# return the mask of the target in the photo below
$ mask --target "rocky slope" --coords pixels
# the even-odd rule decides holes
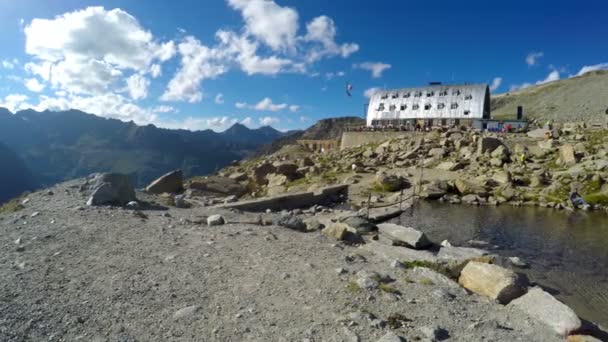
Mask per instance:
[[[339,139],[344,131],[350,127],[365,125],[365,119],[357,117],[342,117],[340,118],[330,118],[320,120],[312,126],[307,129],[276,140],[262,147],[256,152],[255,156],[262,156],[273,153],[288,145],[293,144],[298,140],[324,140]]]
[[[184,130],[171,130],[158,128],[152,125],[142,126],[117,120],[107,119],[74,110],[62,112],[38,112],[27,110],[13,114],[0,107],[0,137],[25,163],[37,183],[47,185],[68,179],[84,176],[94,172],[111,171],[129,174],[138,186],[142,186],[161,174],[180,167],[186,175],[198,175],[210,173],[248,155],[262,145],[283,136],[281,132],[269,127],[252,130],[237,124],[225,132],[217,133],[210,130],[193,132]]]
[[[545,130],[537,130],[527,134],[484,134],[455,130],[443,133],[435,132],[424,134],[404,134],[403,138],[325,154],[297,153],[290,149],[224,169],[219,175],[238,180],[244,189],[255,190],[255,196],[305,190],[327,184],[351,184],[352,205],[365,205],[369,193],[373,193],[375,201],[394,201],[400,189],[413,185],[417,196],[430,199],[438,199],[454,203],[532,205],[572,210],[573,206],[568,196],[573,189],[582,195],[588,204],[585,209],[608,210],[608,137],[605,130],[590,129],[574,124],[568,124],[548,133],[555,137],[547,140]]]
[[[543,298],[543,291],[533,290],[528,294],[554,305],[550,314],[559,316],[560,327],[542,323],[548,317],[527,308],[527,295],[512,305],[501,305],[486,296],[499,295],[503,301],[507,293],[483,287],[474,290],[484,294],[470,294],[448,277],[429,268],[433,263],[426,264],[391,262],[374,251],[380,244],[369,240],[371,249],[336,240],[331,234],[308,224],[303,232],[299,225],[276,219],[287,216],[289,222],[314,218],[321,221],[349,213],[320,207],[291,212],[262,214],[242,213],[215,207],[201,207],[196,196],[190,196],[191,208],[164,207],[158,204],[159,197],[137,192],[138,203],[129,203],[126,207],[86,206],[89,181],[75,180],[29,195],[23,202],[24,210],[0,215],[0,304],[0,341],[202,341],[473,341],[564,341],[563,330],[581,323],[558,304]],[[432,257],[433,252],[388,245],[384,249],[397,249],[402,253]],[[480,284],[473,266],[463,270],[463,284]],[[380,228],[380,232],[399,239],[397,232]],[[442,247],[437,257],[447,253],[455,247]],[[511,276],[510,270],[501,271],[495,276]],[[464,249],[468,255],[479,255],[472,249]],[[356,219],[348,224],[363,228]]]
[[[608,71],[602,70],[584,74],[580,76],[552,82],[498,95],[492,97],[492,117],[507,117],[514,118],[517,111],[517,106],[523,106],[525,117],[533,119],[537,119],[542,121],[553,120],[557,122],[572,122],[576,121],[605,124],[608,120],[608,98],[604,95],[608,93]]]

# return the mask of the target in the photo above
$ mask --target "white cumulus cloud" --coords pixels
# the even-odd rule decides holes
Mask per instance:
[[[354,67],[357,68],[369,71],[371,72],[373,78],[380,78],[385,70],[391,69],[391,65],[389,64],[378,62],[363,62],[365,63],[355,64]]]
[[[147,78],[139,74],[133,74],[126,80],[128,92],[129,92],[130,96],[133,100],[137,100],[146,98],[148,93],[148,88],[151,82]]]
[[[265,116],[267,117],[263,117],[259,118],[259,121],[260,125],[264,126],[268,126],[279,123],[280,121],[280,119],[276,117],[275,117]]]
[[[344,58],[348,57],[359,50],[359,46],[354,43],[346,43],[339,45],[335,42],[335,39],[337,31],[334,21],[327,16],[323,15],[315,18],[307,24],[307,33],[304,38],[307,41],[320,43],[320,47],[314,47],[309,51],[307,59],[308,62],[313,62],[327,56],[334,56],[338,55]]]
[[[222,93],[218,93],[215,98],[214,101],[217,104],[223,104],[224,102],[223,95]]]
[[[201,82],[206,79],[213,79],[229,70],[227,66],[219,62],[222,56],[220,52],[215,49],[211,49],[206,46],[202,45],[200,41],[192,36],[188,36],[182,42],[178,44],[178,50],[181,56],[181,67],[169,83],[165,91],[160,99],[163,101],[186,101],[192,103],[201,101],[203,96],[200,86]]]
[[[525,60],[527,65],[529,66],[533,66],[537,64],[539,59],[544,56],[544,53],[542,52],[532,52],[527,55]]]
[[[44,90],[45,86],[45,85],[39,82],[38,79],[34,78],[30,78],[30,79],[25,80],[25,85],[27,89],[33,92],[41,92]]]
[[[531,83],[526,82],[522,84],[518,85],[513,85],[510,87],[510,91],[515,91],[527,88],[533,85],[539,85],[544,84],[550,82],[556,81],[560,79],[560,72],[557,70],[552,70],[547,76],[546,78],[538,81],[533,84]]]
[[[608,70],[608,63],[599,63],[601,64],[589,65],[583,66],[576,75],[576,76],[580,76],[586,73],[599,70]]]
[[[26,43],[25,48],[26,53],[35,58],[36,62],[30,62],[26,69],[47,81],[55,88],[76,94],[98,95],[108,93],[123,75],[125,70],[131,70],[146,74],[154,61],[166,61],[174,55],[175,47],[172,41],[161,43],[155,40],[152,34],[141,26],[135,17],[120,9],[107,10],[102,7],[89,7],[84,9],[62,14],[52,19],[34,18],[24,29]]]
[[[274,1],[262,0],[228,0],[228,4],[233,8],[240,11],[245,23],[245,28],[248,33],[257,38],[276,51],[281,50],[293,50],[296,42],[296,36],[299,24],[298,25],[299,16],[297,11],[292,8],[279,6]]]
[[[28,96],[21,94],[9,94],[2,100],[0,97],[0,107],[6,108],[13,113],[15,113],[20,110],[25,109],[31,106],[25,102],[28,100]]]
[[[248,127],[251,127],[253,123],[253,119],[251,117],[247,117],[245,118],[240,122],[244,125]]]
[[[371,87],[373,88],[369,88],[364,91],[364,96],[368,98],[370,98],[375,94],[378,92],[382,91],[382,89],[378,87]]]
[[[259,111],[279,111],[284,109],[288,107],[287,103],[275,104],[273,103],[272,99],[266,97],[255,105],[254,108],[255,109]]]
[[[246,108],[259,111],[269,111],[276,112],[287,109],[292,112],[297,112],[301,106],[292,104],[290,105],[286,103],[280,103],[278,104],[274,103],[272,99],[268,97],[266,97],[254,105],[248,104],[244,102],[239,102],[235,103],[235,107],[239,109],[244,109]]]
[[[492,82],[490,86],[490,91],[492,91],[492,92],[498,89],[502,83],[502,80],[504,80],[500,77],[495,77]]]

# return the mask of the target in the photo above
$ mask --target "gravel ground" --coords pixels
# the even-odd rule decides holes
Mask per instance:
[[[53,196],[46,191],[31,194],[24,210],[0,217],[0,341],[376,341],[391,331],[407,341],[563,341],[548,328],[531,320],[522,313],[459,289],[446,289],[432,283],[411,281],[405,270],[393,268],[387,262],[359,252],[358,248],[338,243],[317,232],[303,233],[280,227],[237,223],[207,228],[205,218],[212,214],[223,213],[229,222],[254,222],[254,216],[203,208],[134,211],[120,208],[84,206],[87,198],[78,193],[79,180],[52,187]],[[374,271],[393,280],[385,290],[364,290],[354,285],[360,270]],[[153,200],[139,192],[140,199]]]

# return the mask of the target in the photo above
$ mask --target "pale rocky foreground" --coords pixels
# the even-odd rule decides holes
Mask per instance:
[[[404,269],[389,256],[394,247],[419,255],[426,253],[431,261],[441,255],[371,241],[362,248],[338,241],[307,225],[308,233],[274,225],[260,225],[260,221],[269,221],[278,214],[260,215],[199,206],[184,209],[156,206],[134,209],[86,206],[88,194],[78,191],[84,181],[76,180],[30,195],[21,211],[0,216],[0,341],[433,341],[564,341],[558,333],[562,328],[543,322],[543,313],[529,315],[515,305],[501,305],[486,296],[467,292],[454,281],[427,268]],[[345,213],[318,208],[314,210],[291,212],[292,216],[309,220],[314,214],[322,222]],[[137,193],[140,203],[158,201],[158,197]],[[212,226],[207,225],[209,216],[221,214],[228,223],[222,224],[214,217]],[[389,257],[373,251],[375,244],[387,247]],[[445,247],[440,253],[455,255],[457,249]],[[394,237],[402,235],[392,230]]]

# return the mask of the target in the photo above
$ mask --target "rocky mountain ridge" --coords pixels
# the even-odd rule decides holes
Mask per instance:
[[[608,93],[608,70],[598,70],[574,77],[532,86],[522,89],[492,96],[492,117],[501,118],[515,118],[517,111],[517,106],[523,106],[525,118],[536,119],[544,123],[548,120],[552,120],[556,122],[585,122],[589,124],[605,125],[608,121],[608,98],[604,95]]]
[[[130,175],[137,186],[143,186],[159,174],[178,168],[183,169],[186,175],[201,175],[210,173],[232,162],[247,156],[262,145],[286,135],[268,126],[253,130],[238,124],[219,134],[210,130],[193,132],[184,130],[172,130],[158,128],[152,125],[143,126],[112,119],[107,119],[75,110],[60,112],[38,112],[27,110],[12,114],[8,110],[0,108],[0,140],[16,153],[23,160],[38,185],[47,185],[96,172],[109,171],[125,173]]]

